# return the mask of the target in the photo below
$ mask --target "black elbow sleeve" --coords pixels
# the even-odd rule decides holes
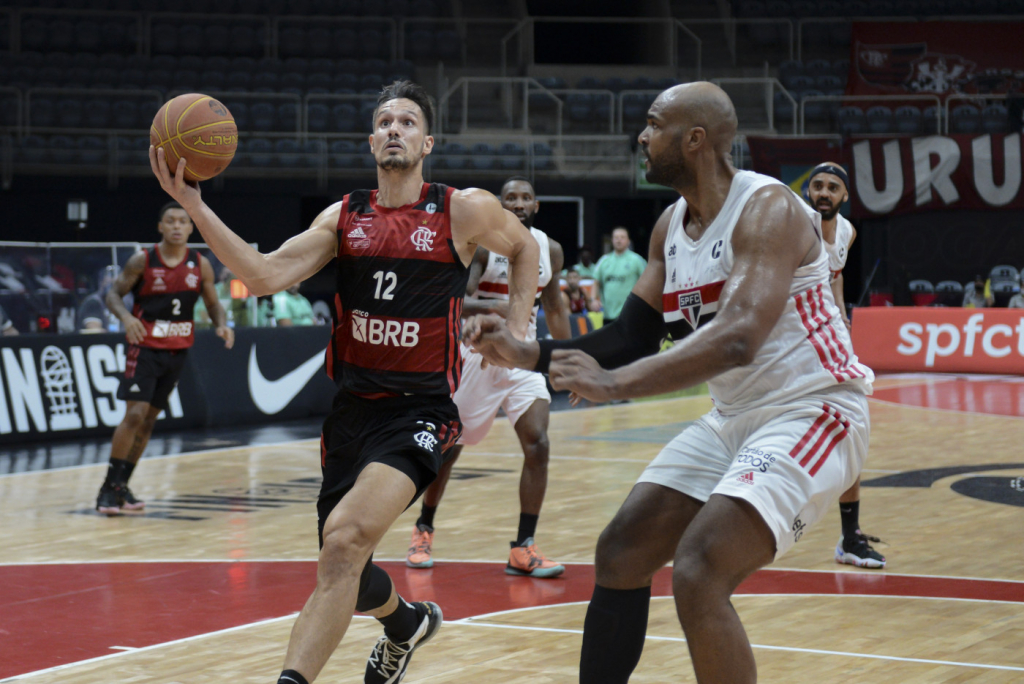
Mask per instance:
[[[657,352],[667,333],[662,315],[636,294],[630,293],[618,318],[612,323],[586,335],[568,340],[539,340],[540,355],[535,371],[548,373],[552,352],[557,349],[578,349],[594,357],[603,368],[610,369],[616,368]]]

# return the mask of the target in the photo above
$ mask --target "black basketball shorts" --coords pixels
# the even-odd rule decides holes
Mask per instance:
[[[126,371],[117,391],[117,398],[126,401],[141,401],[163,410],[167,409],[169,396],[177,384],[187,358],[188,349],[176,350],[162,350],[130,345],[127,350]]]
[[[321,458],[323,481],[317,505],[321,545],[324,524],[329,514],[345,494],[351,489],[362,470],[370,463],[382,463],[397,469],[412,479],[416,487],[416,493],[409,503],[413,503],[434,480],[441,466],[449,456],[462,430],[457,408],[449,396],[405,396],[372,400],[363,399],[340,391],[334,400],[332,410],[324,422],[321,437]]]

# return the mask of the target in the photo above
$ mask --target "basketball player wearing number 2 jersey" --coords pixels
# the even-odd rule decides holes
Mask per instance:
[[[316,678],[348,628],[354,609],[378,618],[385,630],[367,660],[364,683],[393,684],[403,679],[414,650],[432,638],[442,624],[441,608],[430,602],[409,603],[399,597],[387,572],[372,563],[372,552],[393,522],[432,482],[462,430],[452,397],[461,378],[460,317],[470,261],[478,246],[507,257],[515,286],[510,294],[508,326],[519,339],[525,338],[538,280],[539,248],[526,229],[492,194],[476,189],[461,190],[422,181],[423,158],[432,151],[433,104],[423,87],[402,80],[385,88],[379,97],[369,142],[376,161],[379,190],[356,190],[320,214],[309,228],[266,256],[253,250],[204,204],[197,187],[185,183],[182,162],[171,176],[161,151],[150,150],[151,165],[163,188],[186,208],[215,255],[257,295],[273,294],[304,280],[337,257],[334,331],[327,353],[327,369],[339,388],[321,435],[321,465],[324,478],[317,507],[321,547],[316,587],[293,627],[279,684],[307,684]]]
[[[757,669],[750,643],[729,597],[744,578],[788,551],[856,479],[865,458],[870,428],[866,395],[871,392],[872,371],[858,362],[829,287],[828,257],[821,243],[820,216],[777,179],[733,168],[730,155],[738,121],[731,100],[717,85],[699,81],[662,92],[651,106],[639,141],[647,161],[647,181],[673,187],[682,197],[663,213],[652,232],[648,265],[615,322],[591,334],[564,341],[521,342],[508,334],[497,317],[476,317],[466,323],[466,339],[491,362],[549,372],[553,387],[598,401],[647,396],[707,383],[716,407],[669,442],[649,465],[597,542],[596,585],[585,619],[580,668],[580,684],[625,684],[639,661],[645,641],[652,576],[671,560],[675,603],[698,683],[755,683]],[[656,354],[666,331],[678,341],[671,350]],[[679,680],[678,674],[664,674],[660,680]]]
[[[520,441],[525,458],[519,486],[520,515],[517,536],[512,543],[505,574],[552,578],[564,573],[565,567],[548,559],[539,551],[534,540],[540,512],[546,490],[549,455],[548,426],[551,400],[544,377],[538,373],[495,366],[484,367],[480,354],[464,350],[466,358],[463,383],[453,397],[463,423],[463,434],[436,480],[425,492],[421,513],[415,524],[405,564],[413,568],[433,567],[434,515],[442,497],[453,466],[464,445],[475,445],[485,438],[500,408],[504,410]],[[500,196],[503,207],[513,212],[538,242],[541,256],[537,301],[531,319],[529,340],[536,337],[535,317],[543,307],[549,330],[555,339],[570,338],[568,311],[562,299],[558,277],[565,259],[560,244],[532,225],[539,206],[532,184],[523,177],[512,177],[503,184]],[[506,314],[509,294],[508,264],[505,258],[479,248],[472,263],[465,303],[464,316],[480,313]]]
[[[214,285],[214,273],[209,261],[186,245],[194,225],[178,203],[169,203],[160,210],[158,227],[163,239],[151,249],[137,253],[130,258],[106,297],[107,308],[124,323],[128,343],[126,369],[116,396],[126,402],[126,414],[114,433],[108,470],[97,499],[96,510],[107,515],[144,508],[144,503],[135,498],[127,484],[135,466],[147,445],[158,415],[167,408],[168,398],[176,385],[194,338],[194,306],[201,295],[216,327],[216,334],[224,339],[227,349],[233,346],[234,333],[226,324],[226,314],[219,302]],[[134,293],[134,306],[130,313],[124,305],[123,296]]]
[[[848,220],[839,213],[842,204],[849,200],[848,177],[844,168],[832,162],[825,162],[813,168],[808,180],[808,195],[811,206],[821,214],[823,243],[829,259],[830,287],[847,329],[852,327],[846,311],[843,291],[843,272],[850,248],[856,238],[856,230]],[[878,538],[862,533],[859,523],[860,481],[859,476],[854,484],[839,497],[842,533],[834,554],[836,562],[870,568],[884,568],[887,560],[871,546],[870,542],[881,542]]]

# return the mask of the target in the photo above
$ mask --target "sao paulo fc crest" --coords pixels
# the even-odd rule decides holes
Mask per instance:
[[[700,289],[697,290],[678,294],[678,301],[680,313],[683,319],[687,321],[694,330],[697,328],[703,303]]]

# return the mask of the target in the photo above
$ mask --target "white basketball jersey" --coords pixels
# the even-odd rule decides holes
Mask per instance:
[[[508,271],[508,258],[490,251],[486,268],[483,273],[475,296],[482,298],[491,298],[508,300],[509,296]],[[540,248],[540,268],[537,295],[531,316],[527,336],[527,340],[531,341],[536,339],[536,322],[539,309],[539,296],[544,287],[550,282],[553,276],[551,265],[550,245],[548,236],[542,231],[534,227],[529,229]]]
[[[816,260],[795,270],[790,289],[790,297],[782,315],[751,363],[725,372],[708,382],[710,392],[717,408],[723,413],[737,413],[756,407],[780,403],[843,383],[850,385],[867,394],[871,393],[872,371],[858,361],[829,286],[829,264],[827,252],[823,248]],[[735,176],[722,209],[698,241],[694,242],[685,232],[683,222],[687,212],[686,200],[682,198],[676,203],[665,241],[666,279],[663,294],[664,319],[674,339],[680,339],[714,318],[720,294],[734,264],[731,238],[739,217],[752,194],[760,188],[781,182],[767,176],[740,170]],[[820,214],[801,202],[820,237]]]
[[[850,241],[853,234],[853,225],[841,215],[836,214],[836,227],[835,242],[830,244],[826,239],[822,241],[828,256],[830,275],[830,282],[835,280],[842,271],[847,260]]]

